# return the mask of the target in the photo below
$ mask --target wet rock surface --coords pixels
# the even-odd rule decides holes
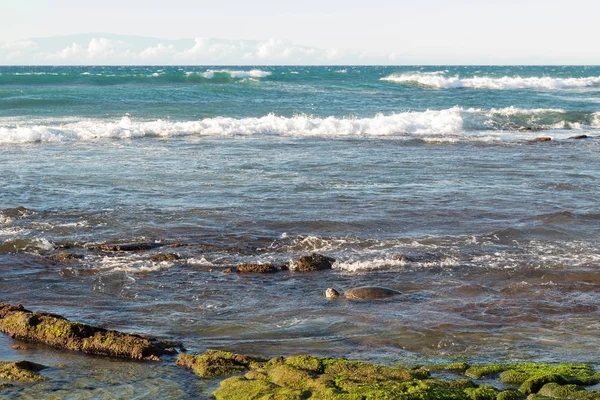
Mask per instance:
[[[536,137],[538,138],[529,139],[528,142],[534,143],[539,142],[548,142],[552,141],[552,138],[550,137]]]
[[[295,266],[295,270],[299,272],[307,272],[324,270],[331,269],[333,264],[336,260],[334,258],[328,257],[317,253],[313,253],[301,257],[297,260]]]
[[[37,382],[45,380],[47,379],[38,373],[38,372],[49,367],[43,365],[23,360],[22,361],[10,362],[0,362],[0,379],[4,379],[13,381],[32,382]]]
[[[160,360],[160,355],[173,354],[177,352],[171,343],[164,342],[139,336],[70,321],[59,315],[42,312],[31,312],[20,305],[0,304],[0,330],[14,338],[26,341],[43,343],[53,347],[93,354],[141,360]]]

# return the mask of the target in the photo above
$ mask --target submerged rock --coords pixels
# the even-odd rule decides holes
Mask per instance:
[[[229,268],[224,271],[230,273],[234,272],[241,273],[275,273],[280,271],[286,269],[284,265],[275,265],[269,262],[270,263],[259,264],[261,263],[250,263],[240,264],[236,267]]]
[[[90,244],[86,245],[86,249],[97,251],[124,252],[134,252],[138,251],[151,250],[163,246],[163,244],[151,242],[144,242],[140,243],[131,243],[109,244]]]
[[[174,253],[157,253],[150,257],[150,260],[154,262],[174,262],[180,260],[181,258],[180,256]]]
[[[7,216],[11,216],[16,217],[22,216],[30,212],[32,212],[32,210],[28,209],[27,208],[22,206],[0,210],[0,214]]]
[[[51,261],[61,263],[65,263],[77,260],[83,259],[84,257],[83,255],[70,252],[65,250],[59,253],[52,255],[48,257]]]
[[[0,379],[12,380],[12,381],[35,382],[43,381],[47,379],[39,374],[38,372],[49,367],[39,364],[22,360],[23,361],[9,362],[0,362]]]
[[[20,305],[0,304],[0,330],[14,338],[26,341],[43,343],[53,347],[93,354],[142,360],[160,360],[161,355],[177,353],[171,343],[106,329],[70,321],[59,315],[42,312],[31,312]]]
[[[300,257],[296,262],[295,267],[295,271],[304,272],[317,271],[331,269],[333,264],[336,260],[333,258],[321,255],[322,254],[314,253]]]
[[[533,142],[531,143],[538,142],[548,142],[552,141],[552,138],[550,137],[536,137],[538,138],[529,139],[528,142]]]
[[[589,138],[589,136],[585,134],[580,134],[582,135],[577,135],[569,137],[568,139],[585,139]]]

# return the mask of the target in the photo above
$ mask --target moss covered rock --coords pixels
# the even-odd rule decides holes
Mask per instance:
[[[47,379],[39,374],[38,372],[49,367],[27,361],[18,361],[16,362],[0,362],[0,379],[27,382],[36,382],[43,381]]]
[[[570,384],[566,385],[562,385],[552,382],[544,385],[538,392],[539,395],[544,396],[561,399],[569,398],[577,392],[578,392],[584,389],[576,385]]]
[[[497,396],[495,400],[524,400],[526,397],[523,393],[517,390],[509,390],[511,389],[500,392]]]
[[[41,312],[31,312],[20,305],[0,304],[0,331],[5,333],[16,339],[47,344],[53,347],[94,354],[143,360],[160,360],[160,356],[166,354],[173,354],[177,352],[170,344],[136,335],[133,335],[70,321],[59,315]]]
[[[468,395],[469,395],[472,400],[496,400],[498,392],[496,389],[491,386],[487,385],[482,386],[477,388],[467,388],[463,391]]]
[[[228,376],[240,373],[247,369],[254,363],[259,363],[264,360],[241,355],[228,352],[212,350],[200,355],[180,354],[176,363],[179,366],[191,369],[199,376],[204,378],[207,377]]]

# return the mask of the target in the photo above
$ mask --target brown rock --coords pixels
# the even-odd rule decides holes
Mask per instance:
[[[569,137],[568,139],[585,139],[589,138],[589,136],[584,134],[580,134],[582,135],[577,135]]]
[[[330,257],[325,256],[315,253],[311,253],[313,254],[303,256],[298,259],[296,263],[296,270],[300,272],[304,272],[324,270],[331,269],[333,264],[336,260]]]
[[[172,253],[158,253],[150,257],[150,260],[154,262],[174,262],[178,260],[180,260],[180,256],[176,254]]]
[[[535,138],[528,140],[530,142],[548,142],[552,141],[552,138],[550,137],[539,137]]]
[[[161,355],[177,353],[170,343],[144,337],[101,328],[70,321],[59,315],[41,312],[31,312],[20,305],[0,304],[0,331],[20,340],[43,343],[53,347],[94,354],[143,360],[157,360]]]
[[[236,267],[237,273],[274,273],[279,271],[279,268],[270,263],[258,264],[247,263],[245,264],[241,264]]]
[[[49,256],[48,258],[52,261],[60,263],[65,263],[71,261],[82,259],[84,258],[84,256],[79,254],[73,253],[65,250],[59,253]]]
[[[30,382],[36,382],[48,379],[38,374],[38,371],[48,368],[46,366],[23,360],[22,361],[10,362],[0,362],[0,378],[8,380]]]
[[[150,250],[162,246],[162,244],[155,243],[151,242],[145,243],[132,243],[110,244],[91,244],[86,246],[87,249],[98,251],[125,252],[133,252],[137,251]]]

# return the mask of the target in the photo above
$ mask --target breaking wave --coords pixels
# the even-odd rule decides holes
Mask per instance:
[[[383,81],[406,84],[417,84],[430,87],[442,89],[472,88],[479,89],[510,90],[520,89],[549,90],[579,88],[600,86],[600,76],[590,77],[567,78],[547,77],[526,77],[514,76],[494,77],[476,76],[469,78],[462,78],[458,76],[445,76],[443,71],[425,73],[421,72],[415,73],[411,73],[393,74],[380,79]]]
[[[493,140],[522,139],[534,131],[548,129],[563,130],[600,128],[600,113],[570,112],[559,109],[521,109],[513,107],[489,110],[454,107],[449,109],[405,112],[388,115],[378,114],[371,118],[337,117],[317,117],[306,115],[286,117],[269,114],[263,117],[243,118],[218,117],[192,121],[172,121],[168,120],[136,121],[125,115],[117,122],[100,119],[75,120],[71,118],[46,120],[38,122],[10,119],[0,120],[0,143],[45,142],[61,142],[103,139],[128,139],[148,137],[209,136],[313,136],[332,137],[365,136],[374,137],[397,136],[431,141],[452,142],[463,139],[474,140],[488,139]],[[504,133],[509,132],[509,136],[495,135],[500,131]]]

